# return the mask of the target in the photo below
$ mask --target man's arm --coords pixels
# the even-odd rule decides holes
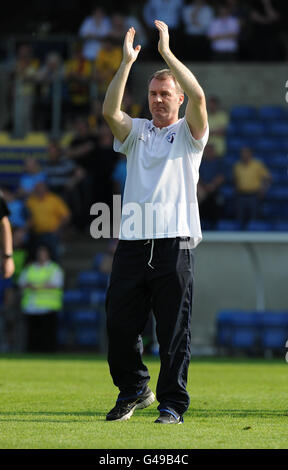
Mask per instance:
[[[167,25],[161,21],[155,20],[155,24],[159,32],[160,38],[159,37],[158,49],[163,58],[188,97],[188,102],[185,113],[185,116],[193,136],[197,140],[202,138],[207,127],[207,118],[206,101],[204,92],[197,80],[190,70],[174,56],[169,47],[169,34]]]
[[[4,278],[8,278],[12,276],[15,269],[13,257],[12,258],[13,252],[13,246],[11,226],[8,217],[4,216],[0,221],[0,226],[2,238],[2,266],[3,274]]]
[[[132,26],[126,34],[123,47],[123,56],[121,64],[118,70],[112,80],[107,90],[103,105],[103,115],[109,126],[113,135],[122,142],[126,139],[132,128],[132,121],[131,117],[121,110],[121,106],[125,88],[131,67],[136,59],[141,48],[139,44],[134,50],[133,43],[135,34],[135,30]]]

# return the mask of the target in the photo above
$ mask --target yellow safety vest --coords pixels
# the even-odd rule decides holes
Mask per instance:
[[[63,290],[60,288],[52,288],[48,289],[42,288],[35,290],[28,288],[24,288],[21,303],[23,310],[26,310],[27,306],[33,305],[33,307],[38,308],[42,311],[44,310],[51,311],[57,311],[62,308],[63,298]],[[57,264],[52,262],[37,268],[33,264],[28,267],[26,271],[26,282],[34,285],[37,287],[49,282],[55,271],[59,269]]]

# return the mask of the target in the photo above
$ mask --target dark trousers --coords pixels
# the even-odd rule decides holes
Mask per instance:
[[[260,201],[258,193],[238,193],[236,200],[236,217],[240,224],[242,229],[245,229],[247,224],[253,219],[257,219],[259,211],[259,205]]]
[[[27,341],[27,352],[40,352],[51,353],[56,351],[57,347],[57,312],[50,312],[43,314],[25,314],[26,321]]]
[[[150,378],[148,370],[142,361],[143,346],[141,337],[151,310],[155,316],[161,366],[157,385],[156,394],[159,404],[158,409],[170,408],[181,414],[187,410],[190,400],[186,389],[188,369],[191,355],[191,323],[194,269],[194,256],[189,244],[189,238],[184,239],[177,238],[155,239],[152,247],[153,240],[120,241],[115,253],[106,301],[108,344],[108,361],[113,382],[120,390],[119,398],[132,397],[145,388]],[[153,254],[150,265],[147,264]]]

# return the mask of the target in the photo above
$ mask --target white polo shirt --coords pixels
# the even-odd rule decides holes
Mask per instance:
[[[192,247],[196,247],[202,238],[197,197],[197,185],[199,177],[199,168],[204,148],[207,142],[209,134],[209,126],[200,140],[193,139],[186,118],[179,119],[176,123],[161,129],[154,126],[153,121],[137,118],[132,120],[132,127],[131,131],[123,143],[114,138],[114,151],[127,155],[127,174],[123,198],[122,215],[119,239],[126,240],[167,238],[182,236],[190,236]]]

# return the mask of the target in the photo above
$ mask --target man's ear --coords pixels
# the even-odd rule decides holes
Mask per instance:
[[[180,107],[183,103],[185,98],[184,94],[180,94],[179,97],[179,105]]]

